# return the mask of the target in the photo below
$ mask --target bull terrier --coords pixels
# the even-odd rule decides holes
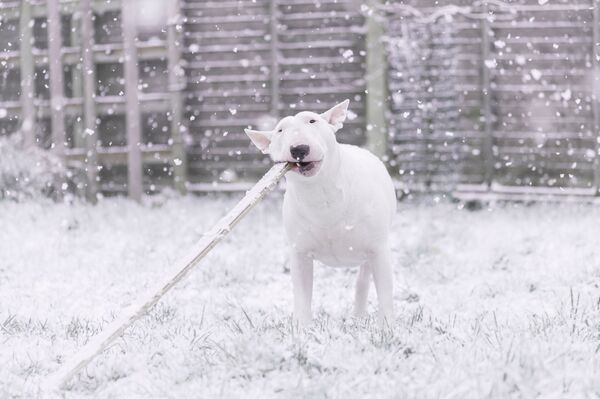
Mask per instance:
[[[383,163],[368,151],[356,146],[338,143],[336,136],[347,116],[349,100],[345,100],[322,114],[306,111],[281,119],[273,130],[261,131],[246,129],[246,133],[257,148],[270,156],[274,162],[288,162],[294,165],[286,175],[286,188],[283,204],[283,220],[286,234],[291,245],[290,262],[294,301],[294,320],[303,327],[311,321],[311,308],[313,284],[313,265],[315,260],[329,266],[360,266],[355,291],[355,316],[365,316],[371,274],[376,289],[380,322],[390,322],[393,314],[393,273],[391,261],[390,236],[391,223],[396,210],[396,195],[392,180]]]

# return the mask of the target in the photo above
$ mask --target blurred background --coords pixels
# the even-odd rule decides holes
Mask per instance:
[[[347,98],[351,100],[349,117],[339,137],[340,141],[365,146],[385,161],[401,193],[442,193],[465,198],[543,196],[594,197],[600,188],[598,81],[600,22],[597,0],[408,0],[404,1],[306,0],[46,0],[0,1],[0,197],[19,198],[40,190],[51,197],[75,192],[94,201],[99,195],[126,194],[134,198],[168,189],[183,192],[234,191],[246,189],[269,167],[270,161],[255,150],[242,130],[247,127],[270,129],[280,117],[304,110],[320,112]]]

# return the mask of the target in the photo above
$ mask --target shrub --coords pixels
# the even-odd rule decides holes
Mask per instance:
[[[0,138],[0,200],[5,199],[20,201],[31,198],[47,197],[54,199],[60,198],[68,186],[67,182],[68,170],[52,152],[37,147],[25,148],[18,134],[14,134],[8,137]]]

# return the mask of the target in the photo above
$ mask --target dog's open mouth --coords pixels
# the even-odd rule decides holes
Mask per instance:
[[[305,176],[311,176],[315,174],[318,170],[322,161],[309,161],[307,162],[293,162],[292,165],[293,165],[292,170],[301,174]]]

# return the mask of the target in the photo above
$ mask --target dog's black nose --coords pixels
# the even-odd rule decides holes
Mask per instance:
[[[291,146],[290,148],[290,152],[293,159],[297,161],[301,161],[309,154],[310,150],[309,146],[307,145],[298,145],[296,146]]]

